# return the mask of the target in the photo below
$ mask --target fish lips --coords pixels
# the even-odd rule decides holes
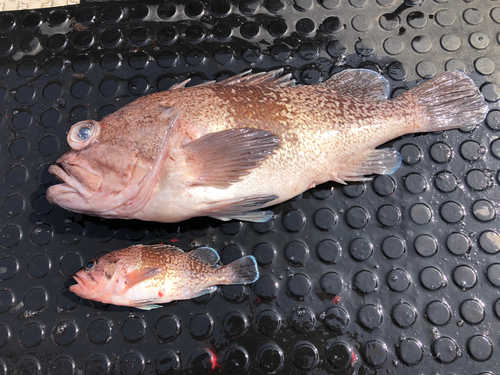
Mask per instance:
[[[84,297],[86,295],[85,290],[88,290],[89,286],[89,281],[90,281],[86,275],[81,273],[83,272],[81,271],[80,270],[77,274],[73,275],[73,279],[78,283],[69,287],[69,290],[74,293],[81,297]]]
[[[99,189],[102,181],[101,177],[79,166],[63,162],[57,162],[56,164],[49,167],[49,173],[54,175],[64,183],[49,187],[46,194],[47,200],[52,203],[70,209],[85,202],[89,200]]]

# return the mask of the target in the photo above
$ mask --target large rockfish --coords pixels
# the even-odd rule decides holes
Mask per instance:
[[[47,194],[48,200],[69,210],[109,218],[122,218],[175,223],[196,216],[208,216],[223,220],[267,221],[273,213],[260,209],[287,200],[318,184],[331,180],[341,183],[365,180],[368,174],[392,174],[401,164],[401,155],[393,148],[375,149],[381,144],[408,133],[439,131],[480,123],[485,118],[488,108],[473,81],[461,72],[451,71],[429,80],[391,100],[387,100],[390,85],[382,76],[369,70],[344,70],[318,85],[296,86],[290,75],[278,78],[282,70],[253,74],[244,73],[220,82],[211,82],[188,88],[185,81],[166,91],[142,97],[99,121],[87,120],[74,124],[67,135],[70,150],[48,169],[65,183],[49,187]]]

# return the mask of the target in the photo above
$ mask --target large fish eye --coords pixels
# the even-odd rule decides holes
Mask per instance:
[[[86,120],[73,125],[68,134],[68,142],[71,148],[75,150],[81,150],[91,144],[97,137],[100,130],[99,123],[91,120]]]
[[[85,269],[88,271],[89,271],[95,266],[96,262],[94,259],[90,261],[85,265]]]

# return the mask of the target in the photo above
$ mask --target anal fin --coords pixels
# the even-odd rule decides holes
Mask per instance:
[[[150,311],[149,310],[157,309],[162,307],[161,305],[153,304],[146,304],[148,305],[134,306],[134,307],[138,309]]]
[[[342,175],[343,179],[351,181],[362,181],[371,180],[364,175],[379,174],[392,174],[401,166],[402,160],[401,154],[393,148],[385,148],[383,149],[377,149],[368,151],[363,162],[355,168]]]
[[[211,286],[198,292],[193,294],[191,297],[191,298],[195,298],[208,294],[210,294],[216,291],[217,290],[217,286]]]
[[[256,210],[254,209],[265,205],[270,202],[279,198],[277,195],[268,195],[266,196],[256,196],[245,198],[240,198],[232,200],[222,201],[213,203],[213,209],[209,209],[208,216],[221,220],[226,221],[233,219],[255,222],[265,222],[272,218],[274,214],[270,211],[264,211]]]

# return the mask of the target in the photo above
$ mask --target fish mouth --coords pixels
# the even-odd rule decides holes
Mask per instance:
[[[59,193],[77,193],[87,199],[91,198],[95,193],[96,189],[93,191],[91,191],[85,186],[76,178],[74,176],[76,169],[77,174],[81,174],[81,168],[64,162],[57,162],[56,164],[49,167],[49,173],[53,174],[59,180],[63,182],[62,184],[55,185],[59,191]]]

